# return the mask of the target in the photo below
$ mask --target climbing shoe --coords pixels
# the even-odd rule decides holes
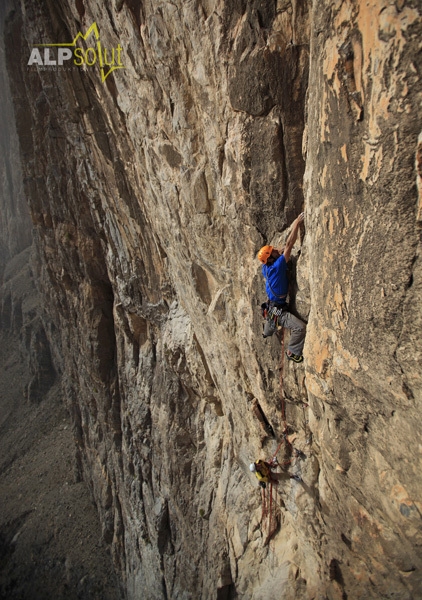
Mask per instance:
[[[303,355],[296,355],[292,353],[292,354],[289,355],[286,351],[286,355],[288,359],[297,363],[301,363],[303,360]]]
[[[303,480],[302,479],[300,475],[292,474],[291,473],[290,478],[295,480],[299,482]]]

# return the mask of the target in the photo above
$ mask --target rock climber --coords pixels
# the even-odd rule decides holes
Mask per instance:
[[[258,460],[251,464],[250,465],[250,471],[254,473],[258,480],[260,486],[265,489],[267,484],[271,481],[271,482],[276,483],[277,481],[273,476],[271,469],[275,466],[271,463],[266,462],[262,460]]]
[[[288,289],[287,264],[290,259],[291,252],[298,235],[299,228],[304,219],[304,213],[301,213],[292,224],[292,229],[283,248],[279,250],[270,245],[263,246],[258,254],[258,258],[263,265],[262,272],[266,282],[266,290],[268,298],[267,308],[269,316],[264,327],[264,338],[273,334],[275,330],[274,319],[277,321],[277,325],[288,329],[292,332],[286,354],[288,359],[298,363],[303,362],[303,349],[306,331],[306,324],[289,312],[287,303]]]
[[[260,486],[265,489],[268,482],[276,483],[279,481],[281,474],[274,474],[271,469],[275,469],[278,465],[276,461],[267,462],[261,459],[250,464],[250,471],[254,473],[258,480]],[[289,478],[301,481],[301,476],[293,474],[289,474]]]

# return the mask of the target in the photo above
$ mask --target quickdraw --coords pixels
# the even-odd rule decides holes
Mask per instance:
[[[270,302],[271,303],[263,303],[261,306],[263,316],[265,320],[263,335],[264,338],[271,336],[275,331],[281,327],[279,323],[279,319],[287,307],[281,307],[274,305]]]

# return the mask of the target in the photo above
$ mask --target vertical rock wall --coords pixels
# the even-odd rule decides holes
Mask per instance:
[[[348,593],[358,579],[358,590],[369,590],[376,597],[388,597],[392,589],[399,598],[417,598],[420,592],[420,556],[416,549],[420,543],[419,412],[421,396],[420,356],[420,311],[421,273],[416,161],[421,120],[420,4],[409,2],[369,2],[361,3],[326,2],[314,15],[309,89],[306,180],[308,213],[306,246],[310,268],[302,270],[311,290],[311,309],[306,350],[306,383],[311,405],[310,422],[321,468],[318,479],[319,500],[324,531],[322,541],[328,536],[330,550],[337,561],[337,577]]]
[[[71,414],[80,472],[91,485],[115,564],[125,579],[128,598],[243,598],[382,597],[393,584],[402,598],[410,598],[420,582],[416,458],[418,454],[416,404],[420,396],[417,347],[421,332],[415,305],[418,291],[417,148],[419,131],[420,67],[416,54],[421,21],[416,2],[331,3],[242,1],[136,2],[65,2],[21,0],[9,15],[5,44],[29,202],[39,256],[39,279],[53,324],[48,334]],[[283,444],[278,458],[289,460],[289,469],[303,475],[303,484],[283,477],[275,494],[272,525],[261,522],[261,494],[247,467],[251,459],[271,457],[282,440],[284,422],[280,397],[280,338],[262,339],[259,305],[265,297],[255,253],[263,243],[280,243],[290,222],[305,206],[306,230],[293,293],[298,313],[309,322],[305,365],[284,364],[282,376],[290,438],[303,457],[288,456]],[[34,44],[70,42],[96,22],[104,48],[121,48],[122,65],[102,82],[99,68],[52,69],[26,66]],[[258,402],[276,437],[267,435],[255,415]],[[411,442],[405,453],[402,438]]]

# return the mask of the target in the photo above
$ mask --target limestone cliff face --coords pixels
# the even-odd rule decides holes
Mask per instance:
[[[420,486],[418,472],[420,466],[418,413],[421,395],[420,295],[421,291],[420,230],[415,162],[421,125],[421,97],[420,62],[415,44],[421,32],[420,5],[405,2],[389,3],[370,2],[352,7],[340,2],[315,16],[309,99],[306,186],[312,218],[308,219],[306,248],[309,259],[309,284],[312,296],[307,347],[306,383],[311,405],[310,426],[320,453],[319,496],[324,533],[330,540],[331,551],[339,557],[346,591],[356,577],[360,582],[357,590],[370,589],[375,596],[386,597],[393,588],[400,598],[420,596],[420,564],[416,548],[420,542]]]
[[[26,185],[39,257],[38,277],[53,325],[47,331],[72,417],[79,469],[92,488],[108,542],[129,598],[383,598],[416,598],[421,585],[420,466],[418,408],[420,404],[421,274],[419,254],[421,90],[419,45],[422,16],[417,2],[242,1],[138,2],[134,0],[65,2],[22,0],[8,16],[5,44]],[[279,243],[292,220],[304,208],[307,217],[294,262],[297,280],[291,295],[299,315],[309,321],[304,365],[283,364],[280,338],[262,339],[259,305],[266,298],[255,254],[263,243]],[[99,66],[57,69],[26,64],[34,45],[69,42],[96,22],[103,47],[120,48],[122,66],[102,81]],[[254,458],[270,458],[282,440],[284,403],[290,441],[303,455],[289,455],[287,442],[281,445],[278,459],[304,478],[302,484],[285,478],[277,486],[270,519],[262,519],[261,494],[247,467]],[[258,402],[276,437],[267,436],[256,416]]]

